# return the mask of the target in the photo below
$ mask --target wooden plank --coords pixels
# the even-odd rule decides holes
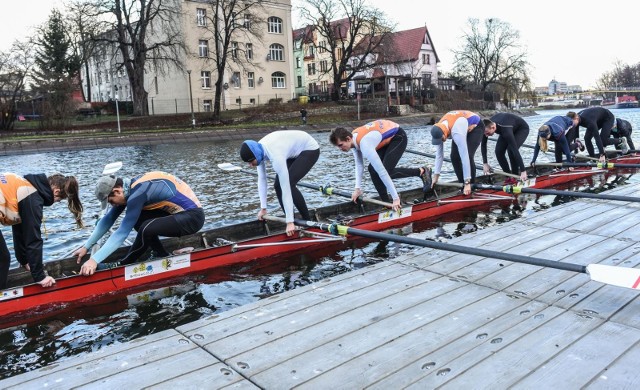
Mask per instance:
[[[67,388],[82,385],[105,378],[123,371],[128,371],[147,364],[175,355],[196,350],[196,345],[174,330],[167,330],[137,339],[127,343],[114,345],[103,348],[94,353],[82,355],[55,363],[46,367],[0,381],[0,388],[23,387]],[[215,362],[214,358],[209,355],[209,362]]]
[[[531,321],[532,317],[546,310],[546,322],[551,318],[547,306],[538,302],[527,300],[512,300],[512,302],[521,302],[522,305],[499,316],[488,316],[489,320],[474,330],[465,334],[454,341],[435,348],[422,348],[420,352],[415,352],[415,359],[406,363],[404,367],[394,372],[388,372],[386,376],[371,381],[367,388],[383,390],[395,388],[404,388],[415,382],[418,382],[429,375],[435,374],[442,369],[446,369],[448,363],[514,327],[519,326],[526,321],[539,327],[541,320]],[[438,377],[422,388],[435,388]],[[397,354],[389,354],[389,359],[395,359]],[[560,313],[557,309],[556,315]],[[416,345],[420,347],[420,342]]]
[[[183,325],[177,328],[182,333],[193,332],[200,328],[205,328],[213,323],[217,323],[219,327],[225,326],[240,329],[242,323],[246,323],[249,316],[257,316],[264,317],[267,322],[269,314],[278,316],[278,312],[272,313],[273,310],[280,310],[284,312],[295,310],[296,304],[300,304],[304,307],[311,303],[309,299],[319,302],[328,299],[334,298],[350,292],[349,290],[357,290],[378,282],[394,278],[413,271],[415,268],[388,262],[379,263],[356,272],[349,272],[330,278],[324,279],[310,286],[310,289],[296,289],[245,305],[238,308]],[[283,308],[280,302],[287,302],[287,306]]]
[[[362,307],[355,310],[349,315],[333,319],[320,327],[314,327],[278,341],[267,347],[271,358],[276,354],[275,362],[264,360],[260,364],[260,369],[251,376],[259,386],[266,388],[289,388],[303,384],[310,379],[339,365],[362,353],[385,344],[406,333],[413,331],[438,318],[450,317],[450,324],[456,322],[452,313],[459,309],[494,293],[493,290],[466,283],[463,288],[459,288],[430,299],[424,299],[422,303],[405,304],[401,310],[395,310],[400,303],[389,302],[369,308]],[[264,356],[266,351],[255,350],[233,359],[248,359],[257,352]],[[391,304],[393,308],[383,308]],[[405,294],[405,299],[412,295]]]
[[[636,228],[638,219],[640,221],[640,210],[629,207],[627,207],[614,210],[619,214],[612,218],[607,222],[591,231],[590,234],[603,235],[610,237],[625,238],[633,240],[637,240],[638,236]]]
[[[145,389],[163,390],[190,389],[220,389],[224,388],[245,389],[260,389],[257,386],[241,376],[225,364],[221,363],[216,363],[174,378],[157,383],[145,384]]]
[[[561,352],[575,341],[601,324],[602,320],[581,317],[571,312],[558,313],[562,310],[551,307],[545,311],[501,334],[466,353],[459,358],[447,363],[443,368],[450,370],[444,377],[433,373],[409,387],[417,389],[434,388],[431,381],[435,380],[439,386],[445,383],[449,388],[463,388],[486,389],[509,388],[541,365]],[[554,317],[547,321],[546,316]]]
[[[620,311],[611,317],[611,321],[613,321],[630,326],[636,328],[640,329],[640,315],[637,314],[640,313],[640,297],[636,297],[623,308],[625,309]]]
[[[546,226],[569,231],[580,232],[589,232],[609,220],[608,215],[623,206],[614,206],[610,203],[598,202],[597,203],[593,202],[591,207],[577,211],[571,214],[566,214],[562,217],[557,219],[550,220],[544,225]],[[584,205],[584,204],[589,203],[585,201],[576,201]]]
[[[609,322],[603,324],[572,344],[554,357],[533,371],[519,382],[515,383],[513,387],[526,388],[573,389],[580,388],[589,383],[590,380],[606,370],[617,358],[640,340],[640,330],[619,324]],[[627,368],[637,372],[637,361],[632,363],[627,361]],[[607,371],[604,375],[609,376],[611,372]],[[606,340],[606,347],[603,346],[603,340]]]
[[[301,312],[290,314],[264,324],[258,324],[241,333],[207,342],[205,348],[231,365],[239,361],[249,363],[250,368],[244,371],[245,374],[252,375],[256,373],[290,358],[292,353],[299,353],[314,346],[321,345],[336,337],[340,337],[341,333],[351,332],[372,322],[376,322],[428,299],[433,296],[447,295],[460,288],[463,284],[450,281],[446,278],[439,278],[429,282],[421,283],[418,279],[406,282],[406,287],[396,286],[387,291],[383,288],[374,288],[372,292],[367,294],[346,296],[342,299],[324,302]]]
[[[411,389],[429,389],[444,385],[454,389],[468,388],[479,389],[502,389],[511,387],[525,376],[588,332],[597,327],[602,321],[595,319],[587,319],[554,307],[548,308],[511,328],[494,336],[478,346],[468,351],[451,361],[438,361],[439,370],[434,370],[420,380],[407,387]]]
[[[637,367],[640,356],[640,343],[637,342],[633,345],[613,363],[596,376],[586,388],[591,389],[636,389],[640,388],[640,371]]]
[[[555,207],[544,210],[541,210],[535,213],[524,216],[523,219],[526,223],[536,226],[548,226],[548,222],[559,220],[568,215],[574,215],[577,213],[583,213],[581,215],[590,214],[589,205],[579,201],[572,201],[572,202],[565,204],[560,207]]]
[[[419,362],[433,355],[434,351],[447,349],[449,353],[456,355],[460,353],[460,349],[468,348],[472,345],[481,343],[484,338],[489,337],[489,332],[498,332],[503,331],[524,320],[525,316],[516,314],[525,311],[540,310],[545,306],[537,303],[523,305],[520,301],[512,299],[501,293],[497,293],[462,308],[444,317],[428,322],[411,332],[401,335],[387,343],[375,347],[355,356],[356,348],[366,349],[359,345],[351,347],[352,358],[344,357],[345,361],[334,368],[323,372],[302,385],[301,388],[362,388],[385,378],[393,377],[392,383],[385,384],[384,388],[399,388],[412,382],[417,375],[423,376],[425,371]],[[352,345],[357,334],[352,334],[340,341],[342,351]],[[315,360],[315,355],[324,352],[320,349],[303,356]],[[457,344],[457,349],[448,348],[453,344]],[[465,343],[459,343],[462,338]],[[412,369],[402,371],[408,367]]]

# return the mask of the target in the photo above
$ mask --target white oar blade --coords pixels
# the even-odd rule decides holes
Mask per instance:
[[[614,266],[595,264],[589,264],[587,267],[587,271],[592,280],[612,285],[634,289],[640,289],[640,269]]]
[[[117,162],[111,163],[106,165],[102,173],[104,175],[109,175],[116,172],[122,168],[123,164],[123,163],[119,161]]]
[[[226,171],[238,171],[242,169],[242,168],[230,163],[220,163],[222,164],[218,164],[218,168],[219,168]]]

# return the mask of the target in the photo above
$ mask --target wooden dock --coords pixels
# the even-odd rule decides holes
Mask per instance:
[[[426,249],[281,294],[180,327],[56,363],[0,382],[0,388],[100,388],[208,389],[221,388],[393,389],[468,388],[481,389],[524,388],[584,388],[640,389],[640,302],[639,291],[609,286],[590,281],[588,275],[471,256]],[[640,264],[640,203],[578,200],[454,239],[451,243],[586,265],[592,263],[636,267]],[[623,186],[609,193],[635,196],[640,190],[640,184]]]

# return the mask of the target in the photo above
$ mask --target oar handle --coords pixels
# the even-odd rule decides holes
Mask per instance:
[[[436,156],[432,154],[417,151],[408,149],[405,149],[406,152],[431,158],[436,158]],[[498,173],[504,176],[511,177],[518,179],[520,179],[520,176],[502,171],[500,170],[494,170]],[[483,166],[479,164],[475,164],[476,169],[480,169],[483,170],[484,168]],[[453,162],[451,160],[447,158],[443,158],[443,161],[449,162]]]
[[[510,185],[501,187],[501,186],[482,184],[473,184],[471,188],[478,189],[488,189],[500,191],[511,194],[527,193],[543,195],[568,196],[583,198],[618,201],[631,202],[640,202],[640,197],[634,197],[600,193],[590,193],[561,190],[547,189],[539,189],[535,188],[514,186]]]

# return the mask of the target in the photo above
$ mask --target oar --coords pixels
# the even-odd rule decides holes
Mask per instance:
[[[568,196],[584,198],[619,201],[640,202],[640,197],[634,197],[606,194],[600,193],[596,194],[571,191],[547,189],[540,189],[527,187],[513,186],[514,185],[501,186],[485,184],[472,184],[472,189],[488,190],[486,189],[501,191],[511,194],[528,193],[544,195],[553,195]]]
[[[640,168],[640,164],[611,163],[585,163],[563,162],[561,163],[537,163],[534,165],[543,166],[568,167],[587,167],[601,169],[611,169],[618,168],[622,169],[627,168]]]
[[[599,161],[599,159],[593,157],[580,155],[576,155],[576,158],[584,159],[586,160]],[[532,149],[535,149],[535,146],[530,145],[526,144],[522,144],[521,146]],[[551,153],[555,153],[555,151],[552,147],[547,150]],[[490,141],[497,142],[497,140],[496,139],[488,138]]]
[[[634,289],[640,289],[640,269],[596,264],[582,265],[520,255],[439,242],[359,229],[337,224],[331,224],[295,219],[294,223],[299,226],[306,227],[311,227],[330,232],[335,235],[345,236],[350,234],[367,238],[396,242],[423,247],[503,260],[587,274],[592,280],[616,286]],[[282,223],[286,223],[284,218],[266,215],[265,219]]]
[[[427,153],[414,150],[406,149],[405,152],[406,152],[427,157],[436,159],[435,155]],[[520,176],[502,171],[498,170],[495,170],[502,175],[515,178],[520,180]],[[477,164],[475,164],[476,169],[484,170],[483,169],[485,168],[481,165]],[[451,163],[452,161],[446,157],[442,160]]]
[[[319,191],[326,195],[337,195],[350,198],[352,194],[346,191],[339,190],[332,187],[321,186],[299,181],[297,185]],[[230,163],[218,164],[218,167],[223,170],[229,172],[237,171],[254,175],[258,175],[257,171],[245,169]],[[363,202],[375,204],[389,208],[392,208],[393,204],[372,198],[360,196],[358,199]],[[267,175],[269,179],[275,180],[275,175]]]

